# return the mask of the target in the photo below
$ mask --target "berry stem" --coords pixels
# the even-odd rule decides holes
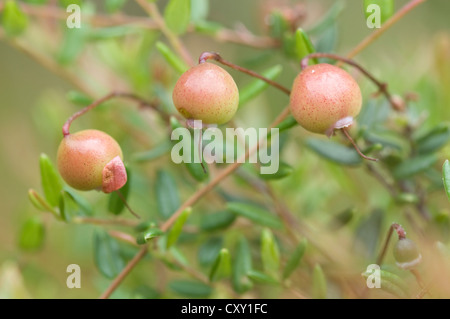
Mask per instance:
[[[141,218],[138,214],[133,211],[127,202],[125,198],[125,197],[120,190],[116,190],[115,192],[116,192],[118,196],[124,204],[125,206],[129,211],[129,212],[137,218],[139,219]]]
[[[378,159],[370,157],[367,156],[363,154],[359,148],[356,143],[353,139],[348,132],[346,128],[342,128],[341,130],[345,136],[351,143],[360,156],[365,159],[368,160],[377,162],[378,160]]]
[[[138,96],[134,95],[134,94],[122,92],[118,92],[114,91],[103,97],[97,100],[91,104],[79,111],[75,113],[67,120],[63,126],[62,131],[64,137],[70,135],[70,126],[74,120],[91,110],[103,103],[113,98],[121,97],[133,100],[138,103],[142,105],[146,105],[156,109],[155,105],[151,103],[146,101]]]
[[[379,90],[387,99],[391,103],[392,108],[398,111],[402,111],[402,109],[396,101],[392,97],[387,88],[387,84],[379,81],[369,72],[363,67],[354,61],[350,59],[334,54],[327,53],[313,53],[304,57],[301,62],[301,70],[305,69],[308,65],[310,59],[319,58],[327,58],[343,62],[356,68],[368,78],[377,86]]]
[[[389,228],[388,233],[386,237],[385,242],[381,251],[378,257],[377,256],[376,264],[380,266],[381,266],[382,263],[387,251],[388,246],[394,230],[396,230],[399,239],[405,239],[406,237],[406,233],[401,225],[397,224],[398,223],[393,223]]]
[[[287,88],[274,81],[271,80],[255,72],[245,68],[232,63],[228,61],[223,59],[218,53],[212,52],[205,52],[200,55],[199,60],[199,64],[205,63],[207,60],[212,59],[218,62],[231,68],[251,76],[261,80],[278,89],[289,96],[290,96],[291,91]]]

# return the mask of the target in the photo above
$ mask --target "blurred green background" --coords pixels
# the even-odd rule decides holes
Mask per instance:
[[[59,129],[50,134],[46,126],[53,128],[62,125],[64,121],[76,108],[65,99],[66,93],[74,87],[12,46],[3,37],[0,41],[0,197],[2,206],[0,210],[0,274],[10,271],[9,279],[14,277],[14,269],[20,269],[26,291],[22,295],[40,298],[96,298],[99,292],[109,281],[101,277],[93,264],[90,232],[86,231],[90,226],[68,225],[51,221],[51,216],[45,216],[45,223],[52,226],[46,229],[45,246],[38,252],[23,252],[18,247],[18,234],[22,222],[28,217],[39,214],[28,201],[27,192],[30,187],[40,190],[39,155],[44,152],[54,161],[61,134]],[[450,117],[450,82],[445,82],[440,69],[449,66],[436,66],[436,48],[448,45],[450,30],[448,15],[450,11],[450,0],[433,0],[421,5],[355,58],[378,77],[388,82],[392,91],[401,93],[418,90],[421,95],[417,108],[430,113],[430,126]],[[264,34],[259,7],[263,1],[251,0],[210,0],[210,19],[231,27],[241,22],[255,34]],[[366,27],[361,1],[347,0],[345,8],[338,20],[338,40],[336,52],[343,55],[372,31]],[[248,61],[261,54],[262,50],[241,47],[235,44],[221,43],[202,35],[188,34],[183,38],[194,58],[204,51],[219,51],[229,60],[238,63]],[[313,24],[335,1],[301,1],[306,5],[308,16],[302,25],[306,28]],[[65,285],[67,264],[78,263],[83,270],[82,289],[67,289]],[[294,147],[292,151],[287,152],[285,160],[299,170],[308,169],[298,163],[304,159],[314,167],[309,154]],[[273,59],[286,66],[280,81],[288,87],[298,71],[292,62],[285,62],[281,56]],[[267,101],[258,100],[254,103],[264,103],[265,107],[277,104],[274,114],[282,107],[279,103],[281,95],[273,89],[264,94]],[[336,197],[341,187],[344,193],[353,192],[345,189],[346,181],[324,187],[323,192],[330,190]],[[323,205],[326,207],[344,207],[343,200],[358,196],[346,194],[341,201],[335,197]],[[256,116],[250,105],[239,116],[238,123],[252,123],[245,119]],[[130,14],[146,16],[133,1],[128,1],[125,11]],[[270,121],[271,112],[269,111],[251,120],[262,125]],[[376,89],[364,79],[361,85],[366,98]],[[311,181],[310,186],[316,191],[321,188],[322,176]],[[363,206],[365,202],[385,198],[385,193],[378,197],[360,198],[358,205]],[[91,125],[113,131],[118,128],[108,128],[108,124],[85,121]],[[248,83],[248,78],[234,74],[238,83]],[[450,157],[450,149],[446,148],[442,157]],[[396,1],[397,9],[408,1]],[[145,263],[137,267],[146,273]],[[91,193],[92,198],[98,199],[101,195]],[[47,122],[43,114],[51,118]],[[159,5],[163,6],[165,2],[160,0]],[[375,191],[384,192],[375,186]],[[299,129],[299,136],[305,133]],[[283,97],[283,104],[288,101]],[[339,169],[331,166],[330,170]]]

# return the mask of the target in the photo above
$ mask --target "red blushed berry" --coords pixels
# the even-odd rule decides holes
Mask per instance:
[[[85,130],[72,134],[65,135],[60,145],[57,154],[57,164],[59,172],[68,185],[76,189],[85,191],[96,189],[109,193],[119,189],[126,183],[127,179],[126,171],[122,161],[123,155],[120,146],[112,137],[105,133],[97,130]]]
[[[353,124],[353,119],[359,114],[362,104],[362,98],[360,88],[354,79],[345,71],[333,65],[323,63],[306,67],[296,78],[293,84],[292,91],[290,98],[290,105],[291,113],[299,124],[307,130],[315,133],[324,134],[331,136],[334,130],[344,128]]]
[[[205,62],[191,68],[183,74],[178,80],[173,91],[173,101],[176,108],[186,119],[195,120],[200,120],[207,124],[223,124],[229,121],[236,113],[239,103],[239,92],[235,82],[229,73],[222,68],[212,63]]]

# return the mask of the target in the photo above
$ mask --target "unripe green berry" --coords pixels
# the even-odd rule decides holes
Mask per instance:
[[[394,248],[394,257],[398,266],[403,269],[407,269],[415,267],[421,260],[421,255],[416,244],[412,240],[405,238],[401,238],[396,244]]]
[[[57,154],[57,164],[59,172],[65,181],[72,187],[79,190],[87,190],[100,189],[107,193],[111,192],[120,188],[126,183],[126,173],[122,162],[123,156],[120,146],[111,136],[103,132],[96,130],[85,130],[72,134],[65,135],[61,142]]]
[[[293,84],[292,91],[290,98],[290,107],[292,115],[302,127],[311,132],[330,135],[334,129],[344,128],[353,124],[353,118],[359,114],[362,104],[362,98],[360,88],[354,79],[345,70],[329,64],[323,63],[306,67],[296,78]]]
[[[206,124],[222,124],[228,122],[233,117],[237,110],[239,103],[239,92],[235,82],[229,73],[222,68],[212,63],[205,62],[191,68],[182,75],[178,80],[173,91],[173,101],[176,108],[186,119],[201,120]]]

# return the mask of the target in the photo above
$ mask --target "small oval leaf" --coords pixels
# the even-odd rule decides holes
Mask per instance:
[[[312,291],[313,298],[318,299],[325,299],[327,295],[327,283],[325,275],[320,265],[317,264],[314,268],[313,272],[312,285]]]
[[[190,298],[206,298],[212,293],[213,289],[209,286],[205,284],[198,281],[178,280],[177,281],[173,281],[168,284],[169,288],[176,293],[182,296]]]
[[[57,207],[59,204],[59,199],[62,188],[63,189],[60,177],[55,167],[46,154],[41,154],[40,159],[40,167],[42,187],[43,187],[45,197],[49,204],[53,207]]]
[[[262,232],[261,239],[261,258],[264,271],[272,276],[276,277],[280,266],[280,254],[278,245],[272,233],[269,229],[265,228]]]
[[[170,0],[165,9],[164,13],[164,17],[167,27],[173,32],[178,35],[185,33],[189,24],[190,20],[190,0]]]
[[[125,265],[120,252],[119,246],[116,240],[110,236],[104,231],[99,231],[99,230],[94,233],[94,261],[98,269],[105,277],[109,278],[113,278],[118,275]]]
[[[430,154],[426,155],[420,155],[414,158],[406,160],[402,162],[394,168],[393,173],[394,177],[399,180],[406,179],[426,170],[435,164],[438,159],[436,154]]]
[[[42,247],[43,241],[44,241],[45,231],[44,225],[40,218],[36,217],[33,217],[28,219],[22,224],[19,235],[19,246],[22,250],[29,251],[35,251]]]
[[[174,179],[171,174],[164,170],[160,170],[157,174],[155,188],[157,203],[158,211],[163,219],[167,219],[177,210],[180,205],[180,200],[178,190]]]
[[[290,257],[283,271],[283,279],[287,279],[294,271],[298,266],[305,252],[307,245],[307,240],[303,239],[298,245],[295,250]]]
[[[173,245],[175,244],[179,237],[182,231],[183,227],[187,220],[190,215],[191,215],[192,211],[191,207],[187,207],[189,208],[185,209],[175,222],[169,232],[168,235],[166,243],[166,249],[168,249]]]
[[[279,229],[283,228],[283,224],[279,218],[268,211],[258,206],[250,204],[238,202],[229,202],[227,205],[227,209],[235,214],[246,218],[258,224],[269,227]]]
[[[236,218],[236,215],[228,211],[224,211],[216,213],[215,213],[202,216],[202,218],[200,224],[200,228],[204,231],[213,231],[223,229],[228,227],[233,223]]]
[[[322,157],[328,160],[335,162],[339,164],[348,165],[357,165],[363,162],[361,158],[354,148],[347,147],[343,145],[334,142],[321,139],[313,138],[309,138],[306,143],[309,148]]]
[[[231,258],[228,250],[224,248],[224,249],[221,250],[212,267],[211,270],[209,278],[212,282],[229,277],[231,273]]]
[[[443,179],[444,187],[448,198],[450,201],[450,164],[449,160],[447,160],[444,162],[443,169]]]
[[[235,256],[232,267],[232,282],[233,288],[236,292],[240,293],[244,293],[252,287],[252,283],[248,279],[247,275],[252,267],[252,263],[250,247],[245,237],[241,237],[235,248]]]

